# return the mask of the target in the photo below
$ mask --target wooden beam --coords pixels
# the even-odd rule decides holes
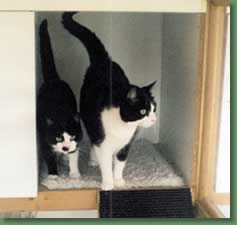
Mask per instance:
[[[206,18],[207,14],[204,14],[200,16],[200,26],[199,49],[198,72],[198,76],[197,87],[195,95],[196,96],[195,103],[195,108],[194,131],[193,139],[192,154],[192,181],[191,186],[192,194],[192,198],[193,204],[197,199],[197,188],[199,184],[200,160],[200,151],[199,146],[202,141],[202,133],[201,135],[202,129],[202,124],[203,123],[199,122],[203,120],[203,113],[202,115],[203,107],[203,101],[202,101],[204,94],[205,74],[204,70],[206,67],[204,57],[205,59],[207,44],[207,35]]]
[[[230,6],[230,0],[209,0],[211,4],[215,5],[216,6]]]
[[[206,199],[201,199],[203,200],[199,200],[196,202],[195,209],[197,215],[195,215],[199,218],[225,218],[223,214],[222,213],[213,202]]]
[[[40,192],[38,198],[38,209],[41,210],[68,210],[89,209],[97,209],[97,191],[95,190],[59,190],[61,191],[58,190],[54,191],[48,191]]]
[[[222,6],[216,6],[212,4],[209,4],[205,21],[205,38],[203,58],[202,83],[201,94],[201,105],[199,134],[198,149],[196,155],[198,156],[197,165],[198,170],[194,178],[195,180],[195,195],[197,200],[209,198],[210,194],[214,192],[214,187],[216,167],[216,157],[219,129],[220,108],[223,76],[224,54],[226,23],[226,7]]]
[[[1,198],[0,201],[0,213],[14,212],[21,211],[36,211],[37,209],[37,199],[33,198]]]
[[[81,190],[48,190],[40,191],[37,198],[10,198],[0,199],[0,212],[6,212],[27,211],[50,210],[76,210],[97,209],[97,189],[85,190]]]
[[[211,192],[210,200],[212,200],[215,204],[219,204],[230,205],[230,193],[219,193],[213,192],[212,194]]]

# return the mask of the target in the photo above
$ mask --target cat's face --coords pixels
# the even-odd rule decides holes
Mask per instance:
[[[45,136],[48,145],[52,146],[52,150],[59,153],[68,154],[75,151],[77,149],[79,141],[80,141],[82,137],[82,133],[81,129],[80,120],[78,115],[76,115],[63,122],[61,121],[54,121],[50,118],[47,118],[47,132]]]
[[[140,88],[136,86],[131,86],[127,94],[125,102],[121,105],[120,109],[120,113],[122,118],[124,121],[134,125],[147,128],[153,126],[156,122],[157,118],[156,117],[156,103],[151,93],[151,90],[155,83],[154,81],[153,83],[145,87],[141,88]]]

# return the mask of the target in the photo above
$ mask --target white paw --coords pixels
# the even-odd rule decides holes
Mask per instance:
[[[120,187],[124,186],[125,184],[125,180],[122,178],[118,179],[114,179],[115,186]]]
[[[101,189],[105,191],[112,190],[114,188],[114,184],[113,181],[105,181],[107,182],[103,182],[101,188],[103,188]]]
[[[80,178],[80,173],[77,171],[72,171],[72,173],[71,171],[69,175],[70,177],[71,178],[77,179],[75,178]]]
[[[93,160],[90,160],[89,162],[89,166],[93,167],[97,167],[99,165],[97,161]]]

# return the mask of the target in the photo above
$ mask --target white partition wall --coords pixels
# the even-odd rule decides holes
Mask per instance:
[[[33,197],[37,195],[37,161],[36,138],[35,103],[35,52],[34,13],[28,12],[0,12],[0,35],[1,39],[0,44],[0,105],[1,109],[0,114],[0,165],[0,197]]]
[[[191,185],[193,136],[195,120],[195,104],[198,79],[198,63],[200,38],[200,14],[165,14],[163,20],[163,36],[162,69],[160,118],[160,142],[163,146],[164,154],[170,161],[174,162],[177,168],[185,178],[187,184]]]

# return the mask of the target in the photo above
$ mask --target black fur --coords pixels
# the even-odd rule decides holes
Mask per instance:
[[[39,134],[39,139],[40,143],[41,151],[46,162],[49,170],[49,174],[57,174],[56,155],[52,150],[51,144],[52,145],[57,143],[56,137],[62,137],[62,133],[65,131],[71,135],[75,136],[75,139],[77,142],[81,139],[82,135],[79,116],[77,112],[77,106],[76,99],[69,85],[65,81],[61,81],[56,70],[53,54],[51,46],[50,39],[47,28],[47,21],[45,20],[41,23],[39,32],[40,40],[40,51],[42,71],[44,79],[44,82],[39,91],[37,98],[37,127]]]
[[[73,20],[72,17],[76,12],[65,12],[62,18],[62,22],[65,28],[82,42],[88,52],[90,60],[90,65],[86,73],[81,91],[80,104],[80,108],[81,116],[91,141],[95,145],[99,145],[103,142],[105,135],[100,117],[102,112],[105,108],[116,107],[120,107],[120,115],[123,121],[127,122],[141,120],[145,115],[141,115],[140,110],[145,109],[147,110],[146,116],[150,111],[150,103],[154,101],[150,91],[155,82],[148,86],[141,88],[130,84],[130,83],[122,68],[115,62],[111,59],[101,42],[95,34],[87,28]]]

